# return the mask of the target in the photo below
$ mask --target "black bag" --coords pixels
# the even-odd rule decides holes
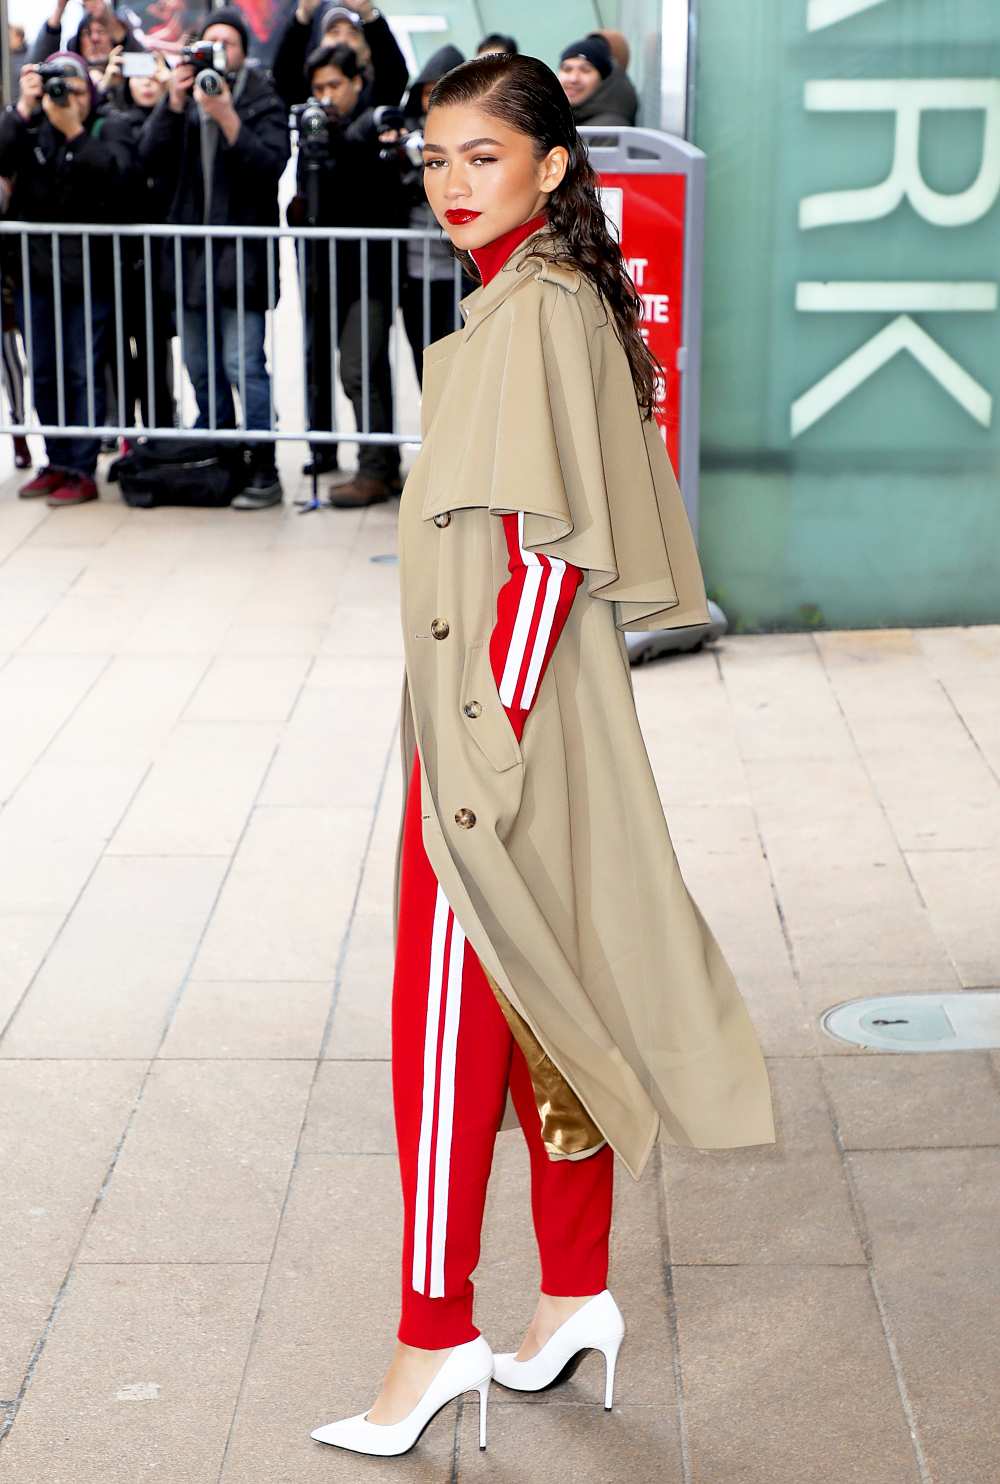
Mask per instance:
[[[200,442],[169,439],[142,439],[114,465],[114,476],[120,485],[123,499],[132,508],[151,508],[161,505],[224,507],[244,488],[247,471],[242,447],[239,443],[219,445],[208,441]]]

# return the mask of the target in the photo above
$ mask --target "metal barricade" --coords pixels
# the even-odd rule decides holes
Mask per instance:
[[[399,427],[398,398],[392,395],[391,430],[371,431],[370,245],[390,243],[389,294],[382,299],[387,313],[389,374],[392,388],[397,388],[403,342],[400,247],[412,241],[422,242],[421,338],[424,346],[431,340],[430,245],[447,239],[433,229],[60,224],[0,221],[0,255],[5,275],[13,278],[30,388],[21,421],[6,396],[0,412],[0,433],[76,437],[149,437],[219,442],[420,443],[420,430]],[[264,309],[264,353],[269,385],[267,422],[247,425],[248,359],[247,256],[252,244],[264,244],[267,306],[278,300],[281,243],[289,242],[299,297],[297,344],[290,347],[277,341],[275,309]],[[356,428],[338,427],[334,383],[340,345],[336,244],[358,242],[360,259],[361,415]],[[315,418],[307,346],[328,343],[310,320],[310,244],[326,244],[325,297],[329,305],[330,417]],[[208,392],[196,426],[181,426],[180,410],[193,391],[191,332],[197,316],[189,305],[185,245],[193,239],[203,243],[205,380]],[[154,357],[169,316],[174,389],[170,408],[158,407]],[[300,378],[304,415],[300,422],[280,415],[283,379],[274,395],[280,362],[282,379],[293,366]],[[221,304],[216,263],[224,244],[235,246],[235,306]],[[102,396],[99,382],[109,368],[119,417],[94,417]],[[236,335],[235,379],[219,364],[221,328]],[[452,274],[452,329],[461,326],[462,268],[456,258]],[[135,375],[128,376],[129,359],[141,369],[148,418],[135,418]],[[234,392],[232,425],[220,423],[217,395],[224,379]],[[47,274],[32,264],[32,246],[39,243],[50,270]],[[30,412],[40,400],[56,414],[47,420]],[[139,273],[139,291],[126,275]],[[166,277],[172,278],[172,293],[163,288]],[[186,370],[190,384],[185,392],[181,379]]]

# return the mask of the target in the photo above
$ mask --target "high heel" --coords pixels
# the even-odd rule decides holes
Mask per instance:
[[[493,1355],[484,1337],[480,1335],[470,1341],[454,1347],[416,1405],[406,1417],[394,1424],[378,1424],[370,1422],[364,1413],[321,1426],[310,1433],[313,1439],[357,1452],[381,1456],[393,1456],[409,1451],[437,1412],[465,1391],[478,1390],[480,1399],[480,1448],[485,1450],[488,1391],[493,1372]]]
[[[555,1332],[533,1358],[519,1362],[513,1352],[494,1354],[494,1379],[503,1386],[522,1391],[541,1390],[570,1374],[587,1349],[599,1349],[605,1356],[605,1410],[612,1409],[614,1376],[617,1358],[625,1330],[623,1317],[609,1290],[605,1289],[575,1311]]]

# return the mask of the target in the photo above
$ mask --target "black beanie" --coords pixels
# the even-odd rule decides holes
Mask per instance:
[[[563,62],[569,58],[582,56],[596,68],[604,80],[612,72],[612,55],[606,39],[599,36],[588,36],[565,47],[561,53],[559,60]]]
[[[224,6],[209,12],[204,21],[199,34],[202,38],[206,30],[211,26],[218,24],[224,24],[233,28],[240,34],[244,52],[248,54],[250,49],[249,32],[245,18],[236,6]]]

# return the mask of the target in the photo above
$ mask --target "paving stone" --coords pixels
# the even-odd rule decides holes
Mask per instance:
[[[500,1407],[495,1404],[501,1388],[492,1386],[487,1415],[487,1448],[479,1451],[478,1394],[470,1393],[463,1398],[457,1479],[499,1479],[548,1480],[560,1478],[585,1479],[600,1484],[615,1484],[628,1479],[633,1484],[680,1484],[683,1477],[677,1426],[673,1415],[656,1407],[624,1406],[605,1413],[602,1400],[595,1405],[554,1402],[542,1408],[513,1404]]]
[[[170,1004],[185,976],[221,882],[225,862],[217,859],[108,857],[101,860],[0,1043],[0,1056],[153,1056],[160,1041]]]
[[[185,709],[184,718],[188,721],[206,721],[283,722],[290,714],[310,663],[304,656],[288,655],[249,656],[228,654],[214,659]]]
[[[398,1480],[401,1470],[421,1484],[446,1484],[452,1477],[457,1407],[453,1403],[436,1418],[406,1459],[359,1458],[309,1438],[315,1426],[363,1411],[372,1404],[393,1352],[399,1315],[398,1292],[402,1212],[396,1161],[382,1156],[306,1154],[296,1164],[271,1266],[220,1484],[307,1484],[313,1480],[340,1480],[353,1484],[359,1479]]]
[[[390,1065],[388,1061],[328,1060],[321,1063],[311,1093],[300,1145],[302,1151],[346,1154],[396,1154],[396,1144],[393,1114]]]
[[[64,920],[60,912],[44,914],[32,913],[12,914],[8,913],[0,914],[0,1037],[23,994],[42,962]],[[0,1057],[3,1054],[0,1040]]]
[[[742,1484],[801,1484],[812,1479],[847,1484],[922,1484],[866,1270],[852,1267],[739,1265],[726,1267],[678,1267],[674,1271],[691,1484],[719,1484],[733,1479]]]
[[[331,996],[328,982],[300,983],[278,982],[211,982],[191,980],[185,985],[183,994],[159,1051],[159,1058],[292,1059],[297,1058],[314,1059],[318,1054]]]
[[[352,921],[342,969],[331,1031],[325,1054],[332,1058],[387,1059],[391,1053],[391,1004],[394,964],[391,922],[388,911],[383,916],[356,913]]]
[[[849,1157],[870,1235],[875,1270],[927,1462],[929,1477],[937,1484],[994,1484],[1000,1452],[1000,1411],[997,1407],[995,1379],[1000,1375],[1000,1330],[995,1321],[1000,1305],[1000,1265],[997,1261],[997,1232],[1000,1227],[1000,1149],[853,1152]]]
[[[314,1066],[306,1061],[155,1061],[110,1182],[81,1247],[79,1262],[266,1262],[269,1257],[295,1151]]]
[[[816,1050],[816,1033],[799,994],[776,906],[766,859],[762,852],[754,814],[749,806],[673,807],[669,813],[669,827],[684,878],[715,934],[736,977],[766,1055],[813,1055]],[[733,890],[734,881],[741,883],[738,893]]]
[[[916,643],[911,654],[872,648],[865,637],[816,635],[827,671],[859,751],[903,849],[958,849],[1000,847],[1000,787],[949,698],[929,669]],[[921,746],[912,746],[913,736],[920,736]]]
[[[907,860],[924,900],[935,932],[948,951],[962,984],[967,987],[1000,987],[1000,913],[996,910],[1000,896],[1000,849],[984,850],[910,851]]]
[[[717,652],[710,650],[699,654],[673,655],[632,670],[634,695],[643,735],[661,798],[672,828],[676,806],[747,803],[749,799],[746,776],[738,746],[731,704],[722,681]],[[692,736],[698,736],[698,748],[690,747]]]
[[[279,729],[274,723],[222,722],[182,722],[170,734],[109,845],[108,854],[149,855],[231,855],[235,849],[276,748]]]
[[[1000,1145],[1000,1085],[992,1073],[986,1053],[886,1053],[835,1058],[824,1064],[823,1077],[834,1105],[841,1138],[848,1149],[878,1149],[948,1146]]]
[[[370,811],[360,808],[258,808],[253,812],[214,913],[193,970],[195,978],[226,980],[324,980],[332,978],[341,941],[355,893],[370,822]]]
[[[62,655],[21,655],[10,656],[0,672],[0,726],[4,741],[0,762],[0,801],[11,795],[62,725],[66,722],[107,664],[107,656],[73,657]]]
[[[53,760],[83,762],[150,761],[172,728],[205,670],[204,656],[158,656],[124,657],[119,654],[102,674],[51,745],[49,755]]]
[[[767,1063],[775,1111],[777,1143],[740,1149],[708,1151],[663,1146],[661,1150],[673,1263],[766,1265],[799,1262],[856,1264],[864,1261],[850,1206],[849,1194],[822,1089],[819,1066],[813,1059],[772,1059]]]
[[[31,1383],[3,1446],[5,1477],[15,1484],[106,1484],[155,1476],[177,1484],[207,1484],[218,1476],[265,1275],[264,1265],[172,1265],[76,1266]]]
[[[0,1061],[0,1155],[4,1196],[0,1206],[0,1337],[0,1395],[16,1397],[30,1359],[71,1262],[120,1139],[148,1065],[146,1061],[38,1060],[20,1062]]]

